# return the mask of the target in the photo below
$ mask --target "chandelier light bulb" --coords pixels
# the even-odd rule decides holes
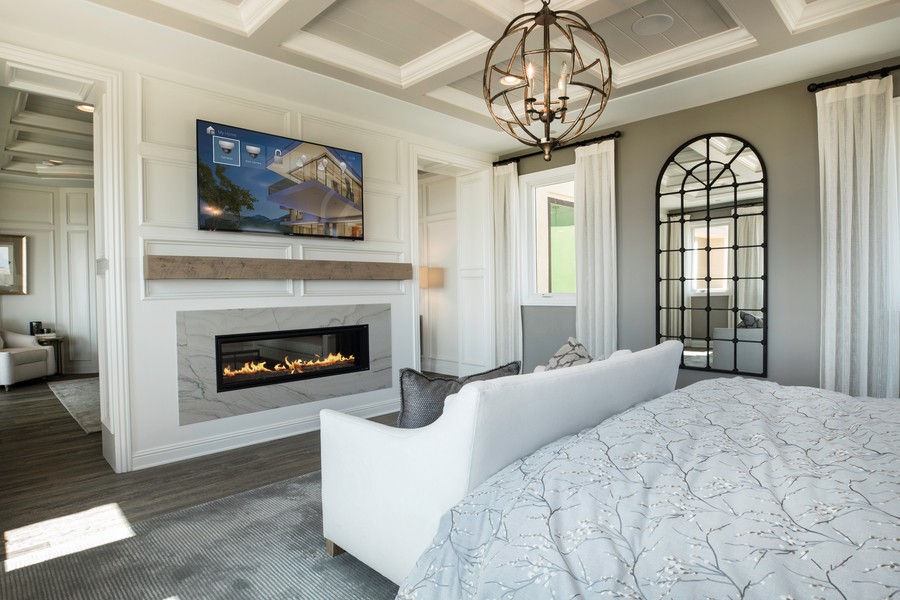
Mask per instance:
[[[558,86],[559,96],[561,98],[567,97],[568,75],[568,67],[566,62],[563,62],[561,68],[559,82]]]
[[[529,62],[528,61],[526,69],[526,76],[528,84],[527,91],[527,98],[534,98],[534,80],[535,76],[533,63]]]

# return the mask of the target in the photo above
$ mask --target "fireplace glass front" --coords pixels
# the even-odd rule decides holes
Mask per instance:
[[[368,325],[356,325],[297,330],[221,335],[215,337],[216,351],[217,387],[219,392],[258,386],[277,384],[311,378],[337,375],[369,369]]]

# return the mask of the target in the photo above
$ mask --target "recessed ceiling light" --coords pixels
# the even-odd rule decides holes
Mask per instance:
[[[501,84],[509,86],[516,85],[524,81],[519,77],[512,75],[506,75],[499,80]]]
[[[48,166],[58,166],[64,163],[62,162],[64,161],[57,159],[50,159],[43,161],[44,162],[42,163]]]
[[[94,105],[86,103],[82,103],[77,105],[76,108],[81,111],[89,113],[93,113],[95,109]]]
[[[667,14],[652,14],[639,19],[632,24],[632,30],[635,34],[643,36],[650,36],[659,34],[664,32],[671,28],[674,23],[673,17]]]

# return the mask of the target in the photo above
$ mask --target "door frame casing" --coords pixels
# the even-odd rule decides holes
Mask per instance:
[[[95,106],[93,125],[94,147],[94,225],[95,229],[97,313],[103,455],[116,473],[132,471],[132,441],[129,385],[130,381],[126,300],[126,283],[124,152],[124,111],[123,72],[7,43],[0,41],[0,62],[3,85],[23,91],[90,103]]]

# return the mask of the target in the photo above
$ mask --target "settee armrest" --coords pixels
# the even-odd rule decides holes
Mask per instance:
[[[0,334],[4,341],[5,346],[18,348],[27,347],[40,347],[40,345],[37,338],[31,335],[21,334],[4,330]]]
[[[457,407],[429,426],[418,429],[399,429],[330,410],[321,410],[322,501],[324,537],[399,585],[431,542],[437,530],[441,516],[464,496],[472,444],[472,427],[459,427],[472,407]]]

